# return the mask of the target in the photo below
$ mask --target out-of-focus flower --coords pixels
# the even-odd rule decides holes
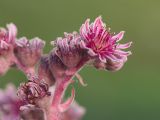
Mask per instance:
[[[18,96],[24,101],[30,104],[37,104],[39,100],[45,97],[45,96],[49,96],[52,94],[49,92],[49,88],[48,86],[44,81],[40,80],[39,79],[35,77],[36,78],[34,78],[31,80],[30,80],[26,83],[21,84],[18,90]]]
[[[81,120],[84,115],[86,111],[84,107],[80,106],[77,102],[73,102],[70,108],[64,113],[63,112],[63,116],[62,120]]]
[[[66,36],[63,38],[59,37],[54,43],[57,47],[57,49],[56,53],[61,60],[67,67],[72,68],[76,66],[84,56],[85,52],[84,51],[84,42],[78,34],[77,32],[72,32],[74,33],[67,33],[63,34]]]
[[[7,30],[3,28],[0,28],[0,56],[4,51],[8,50],[11,46],[14,46],[17,33],[17,29],[15,25],[12,23],[7,25]]]
[[[32,69],[36,66],[35,65],[39,60],[43,52],[42,50],[43,50],[45,43],[45,42],[38,38],[34,38],[30,40],[26,39],[28,38],[23,37],[18,40],[16,42],[15,54],[19,62],[21,63],[24,68],[28,69]]]
[[[0,65],[1,63],[0,70],[0,75],[4,75],[8,70],[9,68],[13,63],[13,50],[15,45],[15,41],[17,32],[17,30],[16,26],[12,23],[7,25],[7,29],[4,28],[0,28]]]
[[[18,120],[19,118],[19,117],[20,109],[19,111],[20,106],[24,105],[25,103],[18,98],[16,94],[16,89],[14,85],[10,84],[8,84],[6,89],[4,90],[0,90],[0,120]]]
[[[46,119],[46,115],[44,110],[43,109],[38,107],[34,105],[28,104],[29,105],[22,106],[20,109],[20,120],[47,120],[49,119]]]
[[[80,34],[81,36],[84,40],[86,45],[86,49],[88,49],[89,56],[90,55],[95,57],[97,56],[100,61],[105,63],[109,60],[117,62],[121,61],[122,63],[123,61],[123,59],[126,55],[126,57],[132,53],[129,51],[126,52],[121,50],[131,47],[131,42],[124,44],[119,44],[118,42],[123,38],[124,32],[125,31],[122,31],[116,35],[110,33],[110,31],[106,29],[106,26],[102,21],[101,17],[97,17],[94,22],[90,24],[89,23],[90,20],[88,18],[85,22],[81,27],[80,30]],[[121,57],[116,57],[119,56]]]

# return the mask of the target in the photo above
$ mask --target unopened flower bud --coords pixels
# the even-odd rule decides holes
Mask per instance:
[[[26,39],[28,38],[22,37],[24,38],[21,38],[18,40],[16,42],[15,54],[18,60],[23,66],[27,68],[31,68],[35,67],[36,64],[39,60],[43,52],[44,51],[42,51],[45,44],[45,42],[38,38],[34,38],[30,40]]]
[[[72,33],[65,33],[65,37],[63,38],[57,38],[56,42],[55,40],[55,45],[57,46],[57,50],[56,53],[61,60],[68,68],[72,68],[76,66],[84,56],[84,52],[85,54],[83,47],[84,42],[82,41],[80,35],[79,37],[78,33],[74,32]]]
[[[49,92],[49,88],[47,84],[41,80],[37,79],[39,78],[34,78],[34,80],[29,80],[27,83],[21,84],[18,90],[18,96],[23,100],[31,104],[36,104],[38,101],[46,96],[50,96],[51,93]]]

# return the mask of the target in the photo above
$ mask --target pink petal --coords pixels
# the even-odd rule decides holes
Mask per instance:
[[[84,31],[84,24],[82,24],[82,26],[80,28],[80,34],[84,39],[83,29]]]
[[[9,36],[8,40],[10,40],[7,42],[14,42],[17,32],[17,27],[12,23],[11,23],[7,25],[8,31],[8,38]]]
[[[80,41],[79,45],[80,43],[80,48],[85,48],[86,49],[87,48],[85,42],[84,41]]]
[[[90,19],[87,19],[84,24],[83,23],[80,29],[80,33],[82,37],[86,40],[89,40],[90,39],[88,35],[89,32],[90,34],[90,27],[89,29],[90,26],[89,25]]]
[[[101,56],[100,54],[99,57],[100,61],[101,61],[105,63],[106,63],[106,58]]]
[[[115,50],[115,54],[128,56],[132,54],[131,51],[126,51],[128,52],[120,50]]]
[[[119,59],[113,55],[111,54],[109,55],[107,55],[106,58],[107,58],[113,62],[119,62]]]
[[[22,47],[26,46],[29,42],[26,37],[23,37],[17,40],[16,41],[16,45],[20,47]]]
[[[97,55],[92,49],[88,48],[88,54],[91,56],[96,56]]]
[[[96,32],[97,28],[98,26],[98,28],[102,28],[103,26],[102,17],[100,16],[96,18],[93,24],[93,32]]]
[[[9,46],[5,41],[1,41],[0,44],[0,48],[4,49],[8,49]]]
[[[121,40],[123,38],[125,31],[121,31],[121,32],[116,35],[115,34],[112,38],[111,37],[112,41],[116,41],[117,42]]]
[[[45,45],[45,41],[44,41],[37,37],[34,38],[29,41],[29,42],[32,48],[36,49],[41,48],[43,48]]]
[[[64,32],[64,36],[68,38],[69,34],[70,33]]]
[[[115,47],[118,49],[126,49],[130,47],[132,43],[133,42],[128,42],[130,43],[123,44],[119,44]]]
[[[90,19],[88,19],[86,20],[84,26],[85,24],[85,32],[90,32],[89,24],[90,20]]]

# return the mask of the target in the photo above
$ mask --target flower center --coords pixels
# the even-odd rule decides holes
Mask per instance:
[[[109,47],[109,43],[108,42],[110,38],[110,34],[106,31],[105,31],[102,33],[93,40],[91,42],[89,46],[89,47],[93,49],[94,52],[98,53],[102,52],[106,52],[109,48],[107,47]]]

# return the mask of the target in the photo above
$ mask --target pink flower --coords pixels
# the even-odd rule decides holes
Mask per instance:
[[[89,23],[90,20],[88,18],[85,22],[81,27],[80,30],[80,34],[81,36],[84,40],[86,44],[86,49],[88,49],[89,56],[90,55],[95,57],[96,56],[97,56],[99,60],[105,63],[106,63],[108,59],[112,61],[124,61],[120,58],[122,57],[117,57],[117,55],[120,56],[127,56],[131,54],[131,52],[129,51],[126,52],[121,50],[124,49],[128,48],[131,46],[131,42],[124,44],[119,44],[118,42],[123,38],[124,32],[125,31],[122,31],[116,35],[111,34],[106,28],[104,23],[102,22],[101,17],[97,17],[94,22],[90,24]]]
[[[16,89],[14,85],[10,84],[8,84],[6,88],[6,90],[0,90],[0,119],[3,120],[17,120],[19,119],[19,115],[20,111],[19,109],[21,105],[24,105],[24,102],[19,99],[16,94]]]
[[[7,30],[3,28],[0,29],[0,54],[2,54],[2,51],[9,49],[9,47],[14,45],[17,33],[17,29],[15,25],[12,23],[7,25]]]
[[[0,29],[0,65],[1,63],[0,70],[0,75],[4,75],[7,72],[11,65],[13,65],[14,61],[13,58],[14,54],[13,51],[15,43],[16,36],[17,32],[17,29],[15,25],[11,23],[12,24],[8,24],[7,27],[7,29],[1,28]]]

